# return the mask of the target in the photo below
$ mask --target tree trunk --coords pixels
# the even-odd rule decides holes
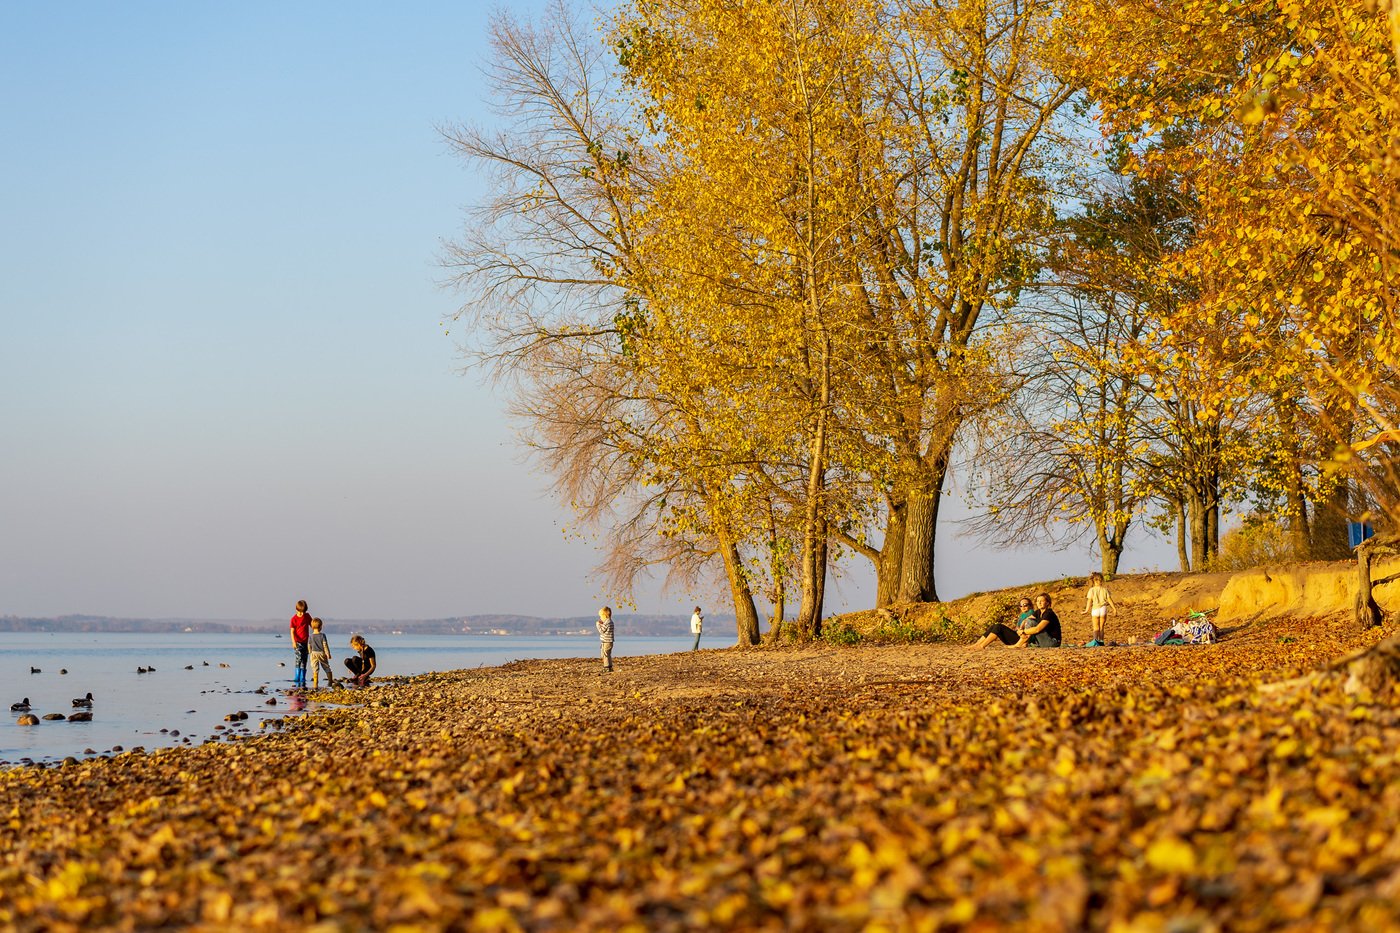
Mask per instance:
[[[1340,560],[1351,556],[1347,530],[1350,500],[1348,483],[1342,479],[1323,503],[1315,511],[1312,526],[1312,537],[1311,554],[1316,560]]]
[[[1188,534],[1186,513],[1184,504],[1180,498],[1175,500],[1176,524],[1176,535],[1179,564],[1181,572],[1186,573],[1191,571],[1191,564],[1188,549]]]
[[[940,459],[931,470],[925,472],[921,483],[910,492],[907,501],[905,536],[902,558],[899,600],[903,602],[938,602],[934,574],[937,520],[941,499],[941,487],[947,471],[946,460]]]
[[[1209,480],[1208,493],[1207,524],[1206,528],[1208,561],[1210,566],[1214,566],[1219,555],[1220,541],[1220,510],[1219,477],[1218,471],[1213,471]]]
[[[801,559],[801,599],[795,625],[803,637],[814,638],[819,630],[822,592],[826,572],[824,538],[822,534],[821,513],[825,474],[824,464],[826,417],[824,409],[819,415],[816,433],[812,445],[812,459],[809,469],[804,519],[804,535]]]
[[[811,636],[820,637],[822,633],[822,616],[824,609],[824,596],[827,573],[829,550],[828,528],[827,523],[823,518],[820,524],[820,532],[818,540],[818,553],[817,566],[820,570],[820,575],[815,579],[816,589],[815,605],[811,629]]]
[[[1288,517],[1292,555],[1295,560],[1304,560],[1310,556],[1310,537],[1306,498],[1301,467],[1295,459],[1291,465],[1287,494]]]
[[[1192,564],[1197,572],[1208,570],[1209,556],[1207,530],[1207,508],[1198,491],[1193,490],[1188,493],[1188,511],[1190,523]]]
[[[904,502],[888,501],[888,519],[877,572],[876,608],[883,608],[895,602],[899,595],[903,554],[905,543],[905,519],[906,507]]]
[[[768,521],[770,572],[772,589],[769,595],[772,608],[772,614],[770,624],[770,634],[776,632],[785,615],[787,569],[782,559],[778,535],[776,517],[771,499],[768,503]]]
[[[1354,613],[1358,627],[1363,630],[1380,626],[1384,617],[1383,611],[1374,598],[1372,583],[1372,564],[1379,553],[1393,551],[1392,542],[1389,535],[1382,537],[1373,537],[1363,542],[1356,548],[1358,571]]]
[[[1116,574],[1124,547],[1123,542],[1124,535],[1120,533],[1100,534],[1101,570],[1106,579],[1110,579]]]
[[[718,535],[721,554],[729,584],[736,615],[737,646],[758,645],[761,639],[756,607],[736,542],[726,531],[721,531]]]

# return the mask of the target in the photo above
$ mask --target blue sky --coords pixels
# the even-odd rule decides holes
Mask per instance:
[[[475,4],[170,4],[5,4],[0,11],[0,495],[0,614],[232,618],[280,617],[298,597],[329,618],[418,618],[480,613],[582,615],[618,595],[602,592],[589,571],[597,557],[591,540],[564,533],[572,518],[522,460],[496,390],[461,369],[454,341],[442,324],[457,303],[436,260],[481,191],[470,168],[450,154],[435,127],[491,119],[483,78],[488,12]],[[1089,568],[1087,550],[1025,557],[1009,580],[1006,561],[942,533],[944,596]],[[681,613],[696,599],[718,604],[718,593],[660,593],[638,593],[640,611]],[[862,572],[838,587],[837,600],[864,607],[872,587]],[[544,4],[519,0],[507,8],[531,16]],[[1170,562],[1159,548],[1145,561]]]

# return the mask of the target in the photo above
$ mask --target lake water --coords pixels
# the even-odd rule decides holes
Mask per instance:
[[[9,721],[0,720],[0,765],[107,754],[116,746],[149,748],[202,742],[211,736],[258,733],[260,721],[317,708],[314,701],[284,695],[292,676],[290,643],[272,633],[242,634],[180,633],[0,633],[1,710],[27,697],[34,715],[75,712],[71,699],[93,693],[93,722],[42,721],[38,726],[17,726],[18,712],[9,712]],[[598,658],[595,636],[374,635],[368,639],[377,652],[377,675],[405,675],[497,665],[524,658]],[[673,637],[627,637],[618,639],[615,654],[620,657],[667,653],[689,649],[693,641],[687,634]],[[336,678],[346,675],[342,659],[351,655],[345,635],[331,634]],[[225,715],[244,710],[249,719],[237,724],[225,724]],[[150,673],[137,673],[138,667],[155,668]]]

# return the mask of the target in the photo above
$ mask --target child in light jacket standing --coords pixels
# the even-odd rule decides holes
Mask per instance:
[[[612,654],[614,643],[614,627],[612,619],[612,609],[606,606],[599,610],[598,619],[596,625],[600,638],[602,663],[604,673],[613,671],[612,662]]]
[[[1105,645],[1105,623],[1109,610],[1115,608],[1110,592],[1104,584],[1104,578],[1100,572],[1092,572],[1089,578],[1090,587],[1086,594],[1086,612],[1090,614],[1092,634],[1085,647],[1101,647]]]
[[[327,637],[323,632],[323,621],[319,618],[312,618],[311,623],[311,634],[307,642],[309,663],[313,671],[313,679],[319,683],[320,673],[324,670],[326,676],[328,688],[336,685],[330,667],[331,653],[330,645]]]
[[[703,626],[703,619],[700,606],[696,606],[690,621],[690,629],[695,638],[693,651],[697,650],[700,642]]]

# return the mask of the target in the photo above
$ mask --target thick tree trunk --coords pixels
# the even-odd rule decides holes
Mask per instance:
[[[890,501],[888,505],[888,518],[883,545],[877,570],[876,608],[883,608],[895,602],[899,596],[906,524],[905,520],[906,506],[902,501],[897,503]]]
[[[935,581],[935,544],[938,514],[941,502],[942,484],[946,476],[947,460],[940,458],[931,470],[925,472],[920,483],[910,493],[907,500],[906,519],[899,600],[903,602],[938,602]]]
[[[1357,591],[1355,601],[1355,616],[1358,627],[1364,630],[1379,626],[1383,623],[1384,613],[1374,598],[1372,579],[1372,565],[1376,557],[1381,553],[1389,553],[1394,551],[1394,539],[1389,535],[1369,538],[1356,548],[1357,570]]]
[[[1123,542],[1124,535],[1120,533],[1101,534],[1099,542],[1101,555],[1101,571],[1105,577],[1110,579],[1116,574],[1124,547]]]
[[[757,645],[761,640],[757,611],[748,581],[736,543],[727,532],[721,531],[718,536],[720,550],[729,584],[736,617],[737,641],[738,646]]]

